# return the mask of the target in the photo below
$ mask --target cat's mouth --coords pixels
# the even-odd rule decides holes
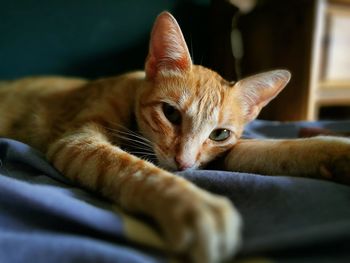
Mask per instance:
[[[175,159],[177,158],[174,157],[165,159],[160,158],[157,164],[156,165],[163,169],[164,169],[171,172],[187,171],[199,169],[198,168],[201,166],[196,163],[189,165],[182,165],[176,162]]]
[[[183,169],[179,169],[176,165],[175,167],[173,166],[167,166],[159,164],[156,165],[161,168],[170,172],[177,172],[190,171],[198,169],[200,167],[195,166],[189,167]]]

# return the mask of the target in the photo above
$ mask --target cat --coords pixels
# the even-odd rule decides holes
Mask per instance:
[[[329,137],[289,140],[240,140],[245,125],[256,118],[262,108],[285,87],[291,76],[287,70],[275,70],[251,76],[234,83],[225,80],[212,70],[192,63],[190,55],[179,25],[171,13],[163,12],[157,17],[153,27],[144,71],[127,73],[119,76],[90,81],[78,78],[50,77],[31,77],[0,83],[0,135],[22,141],[36,147],[46,154],[48,160],[71,181],[81,187],[91,190],[116,203],[129,212],[147,215],[157,223],[165,237],[169,251],[187,256],[193,262],[219,262],[229,258],[239,249],[242,220],[239,213],[228,199],[203,190],[181,177],[175,175],[172,171],[201,168],[216,160],[217,167],[231,171],[252,172],[269,175],[281,174],[332,179],[349,184],[350,172],[350,140],[342,138]]]

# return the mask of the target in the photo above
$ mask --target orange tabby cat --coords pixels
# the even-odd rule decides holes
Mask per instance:
[[[228,199],[204,191],[182,178],[175,175],[169,171],[202,167],[219,156],[223,157],[223,169],[238,171],[258,172],[264,174],[285,174],[316,177],[334,178],[345,181],[349,178],[350,141],[345,139],[323,137],[304,140],[272,141],[239,140],[244,125],[255,118],[261,109],[282,90],[289,80],[290,73],[282,69],[256,75],[234,83],[227,82],[216,73],[206,68],[192,64],[188,49],[176,20],[165,11],[156,20],[151,36],[149,52],[145,66],[145,72],[135,72],[115,77],[89,81],[83,79],[52,77],[28,78],[0,83],[0,135],[20,140],[42,150],[57,169],[76,184],[99,193],[129,211],[146,214],[157,222],[167,240],[169,250],[189,256],[193,262],[217,262],[229,257],[237,250],[240,240],[240,216]],[[147,155],[156,160],[157,166],[141,157]]]

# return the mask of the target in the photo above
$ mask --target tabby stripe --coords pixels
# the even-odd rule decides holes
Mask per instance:
[[[162,132],[165,134],[169,134],[170,132],[169,128],[163,124],[163,122],[159,116],[157,112],[152,112],[151,115],[151,117],[153,121],[156,125],[161,131]]]
[[[197,79],[195,85],[196,89],[195,90],[195,97],[198,97],[199,95],[200,90],[201,92],[201,85],[202,87],[201,80],[202,79]]]
[[[113,160],[114,154],[109,151],[108,149],[104,149],[104,150],[100,152],[99,158],[99,162],[97,164],[97,171],[96,190],[97,190],[101,191],[102,189],[105,185],[106,181],[107,171],[110,170],[111,167],[114,162]]]
[[[116,171],[116,174],[114,175],[117,183],[116,185],[118,186],[116,190],[117,190],[118,194],[117,192],[118,197],[121,194],[118,192],[120,192],[123,186],[124,182],[128,181],[131,177],[125,170],[125,169],[128,165],[132,165],[132,163],[130,159],[122,155],[124,154],[120,154],[120,155],[116,157],[116,165],[112,168],[115,168],[112,170]]]
[[[71,180],[75,182],[77,174],[75,173],[73,173],[73,169],[74,169],[76,165],[75,164],[80,156],[77,154],[73,156],[75,157],[70,157],[69,154],[65,154],[67,155],[62,158],[63,159],[63,163],[61,167],[59,167],[61,172],[65,175],[69,177]],[[70,151],[70,149],[67,150]]]
[[[78,155],[82,154],[83,153],[85,154],[87,150],[92,147],[95,147],[95,142],[89,139],[79,139],[79,141],[73,141],[67,144],[66,147],[70,149],[69,155],[70,153],[74,154],[70,157],[74,158]]]
[[[150,203],[149,201],[153,200],[151,195],[155,193],[154,188],[154,183],[151,183],[150,180],[160,180],[157,177],[159,176],[154,169],[146,170],[148,169],[143,169],[142,174],[142,180],[140,180],[136,183],[135,181],[134,186],[133,186],[129,193],[130,194],[130,198],[137,199],[135,200],[142,198],[145,202],[146,203]]]
[[[47,155],[48,159],[52,162],[53,162],[58,158],[58,154],[65,148],[65,144],[62,142],[58,142],[60,143],[57,143],[53,146],[50,147]]]
[[[200,112],[205,112],[204,108],[208,108],[207,111],[210,112],[212,111],[210,109],[209,111],[210,103],[205,103],[207,102],[204,97],[203,95],[198,101],[197,105],[199,113]]]
[[[62,165],[64,165],[66,161],[65,158],[68,153],[69,149],[66,144],[66,141],[59,141],[54,145],[54,149],[53,152],[50,152],[49,150],[48,156],[52,163],[54,163],[55,167],[61,171],[62,171]]]
[[[158,101],[152,101],[154,102],[145,103],[141,102],[140,105],[142,108],[149,107],[153,107],[160,104],[159,103]]]
[[[120,170],[122,170],[129,166],[132,162],[131,157],[128,153],[122,152],[124,153],[120,153],[118,157],[118,165]]]
[[[87,151],[82,160],[82,164],[83,163],[87,162],[90,158],[96,155],[100,150],[101,149],[97,147],[92,149],[88,152]]]
[[[68,171],[71,167],[73,165],[74,161],[80,157],[81,157],[83,150],[86,146],[86,142],[84,141],[76,143],[69,145],[66,146],[69,152],[64,156],[65,160],[65,164],[61,167],[61,172],[64,174],[70,175],[74,181],[74,179],[75,175],[73,174],[68,173]]]
[[[50,147],[50,148],[47,155],[48,157],[51,161],[55,161],[58,157],[58,155],[60,152],[60,151],[64,149],[67,145],[68,144],[73,142],[73,141],[70,137],[70,140],[60,140],[55,143],[54,146]],[[93,141],[91,140],[85,140],[80,142],[79,141],[79,145],[84,145],[93,143]]]
[[[184,105],[181,105],[183,109],[183,112],[188,112],[189,107],[193,104],[193,102],[194,98],[189,98],[191,99],[187,99],[184,103]]]
[[[131,164],[133,165],[128,167],[128,171],[127,172],[123,171],[127,174],[129,174],[126,176],[130,176],[130,179],[133,179],[134,185],[138,185],[142,184],[142,182],[147,176],[145,171],[147,170],[146,167],[146,162],[142,160],[136,160],[135,164],[134,162]],[[131,190],[131,191],[128,192],[132,194],[135,192]],[[122,183],[126,183],[127,181],[123,180]],[[133,189],[135,190],[137,187],[134,186]]]
[[[181,97],[180,93],[176,90],[169,90],[168,98],[171,98],[174,102],[179,103],[180,99],[180,95]]]
[[[70,175],[74,181],[80,181],[83,185],[87,179],[87,177],[91,180],[88,183],[94,188],[96,188],[99,172],[98,174],[99,169],[98,165],[106,160],[101,159],[100,152],[104,153],[104,149],[109,146],[105,144],[97,144],[92,146],[94,147],[84,149],[84,148],[81,149],[82,153],[77,159],[79,160],[79,163],[75,163],[74,160],[71,162],[73,166],[72,166],[70,171],[67,171],[68,175]],[[76,171],[72,170],[76,167]]]
[[[146,115],[142,112],[141,111],[141,116],[143,119],[143,120],[153,131],[158,133],[159,131],[158,129],[153,127],[152,125],[147,119]]]
[[[125,183],[126,185],[128,181],[132,179],[133,176],[127,173],[127,171],[124,171],[119,168],[118,170],[120,174],[121,175],[117,177],[119,177],[117,181],[118,181],[118,187],[121,191],[125,186]],[[125,163],[122,163],[121,165],[124,170],[126,166]]]

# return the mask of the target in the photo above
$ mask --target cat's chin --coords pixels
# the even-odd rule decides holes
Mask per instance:
[[[171,166],[165,166],[157,165],[160,167],[165,170],[169,171],[170,172],[176,173],[177,172],[187,172],[199,169],[199,167],[198,166],[194,166],[184,169],[179,169],[176,165],[175,167]]]
[[[200,168],[196,166],[192,166],[194,167],[190,167],[182,170],[176,170],[176,172],[190,172],[198,169]]]
[[[178,168],[177,167],[173,165],[170,165],[159,163],[156,165],[161,168],[170,172],[174,172],[178,171]]]
[[[157,161],[156,165],[161,168],[170,172],[172,172],[177,171],[177,167],[175,163],[171,161],[171,158],[164,158],[163,156],[159,155],[157,155]]]

